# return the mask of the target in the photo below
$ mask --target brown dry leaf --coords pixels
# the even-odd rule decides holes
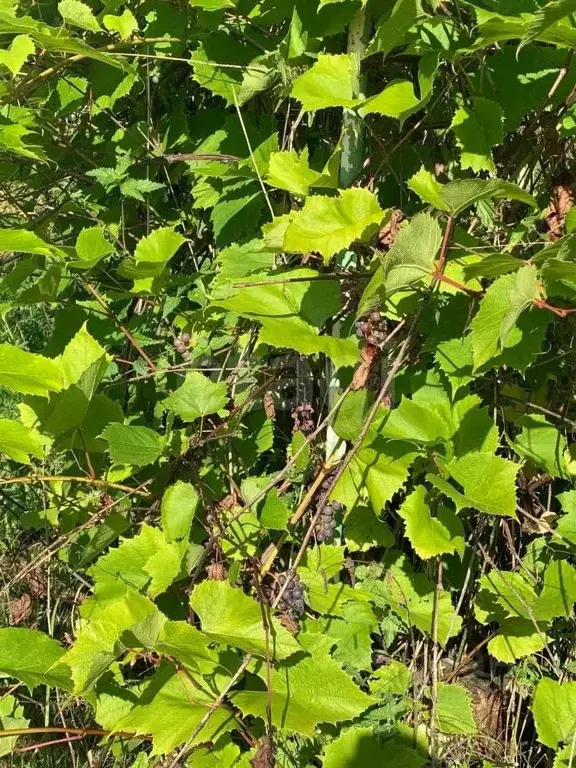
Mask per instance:
[[[253,768],[274,768],[275,764],[275,749],[274,745],[268,737],[264,737],[257,747],[255,756],[249,761]]]
[[[263,403],[266,416],[270,419],[274,421],[276,415],[273,397],[271,392],[265,392],[263,399]]]
[[[368,344],[361,350],[361,362],[354,374],[351,386],[352,391],[358,390],[366,386],[373,362],[378,357],[380,349],[372,345]]]
[[[386,250],[391,247],[395,240],[402,223],[406,218],[402,210],[398,209],[394,209],[388,222],[380,231],[378,237],[380,245]]]
[[[553,187],[551,199],[550,203],[547,209],[546,218],[550,239],[554,241],[563,236],[564,232],[564,219],[574,204],[574,195],[571,183],[568,179],[563,182],[558,184]]]
[[[226,580],[228,576],[228,570],[224,562],[212,562],[207,567],[207,577],[209,580],[222,581]]]
[[[9,610],[10,616],[10,624],[14,626],[18,625],[25,621],[31,614],[31,606],[32,602],[31,597],[28,593],[24,593],[20,597],[15,599],[10,602]]]

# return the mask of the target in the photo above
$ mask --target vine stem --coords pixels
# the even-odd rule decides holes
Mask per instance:
[[[436,735],[437,715],[438,693],[438,677],[439,655],[438,628],[440,595],[443,589],[443,565],[442,560],[439,556],[437,563],[436,586],[434,596],[432,624],[432,667],[431,671],[432,681],[431,699],[432,701],[429,738],[430,738],[432,764],[434,767],[438,765],[438,741]]]
[[[149,736],[135,734],[131,732],[127,732],[119,731],[115,732],[108,730],[87,728],[89,729],[69,727],[48,726],[46,727],[38,727],[4,730],[0,730],[0,738],[20,736],[57,733],[72,734],[83,736],[107,736],[112,734],[122,737],[131,739],[136,738],[144,740],[150,740]]]
[[[24,476],[0,479],[0,486],[21,484],[33,484],[39,482],[55,483],[56,482],[75,482],[104,487],[124,492],[128,494],[149,497],[151,492],[138,488],[134,488],[117,483],[110,482],[102,479],[79,476],[69,476],[65,475],[61,476],[35,475]]]

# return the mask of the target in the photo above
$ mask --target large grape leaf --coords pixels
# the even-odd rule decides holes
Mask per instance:
[[[65,257],[66,251],[56,246],[46,242],[34,233],[23,229],[2,229],[0,232],[0,250],[18,253],[38,254],[38,255],[58,257]]]
[[[400,230],[391,249],[382,260],[383,268],[383,287],[385,295],[390,296],[395,292],[412,286],[421,281],[430,280],[433,272],[433,267],[441,241],[441,231],[437,222],[430,214],[422,213],[414,217],[410,222],[408,226]]]
[[[280,729],[299,733],[311,738],[318,723],[337,723],[354,719],[373,703],[373,699],[359,689],[337,663],[325,652],[318,652],[294,663],[281,665],[271,670],[271,712],[273,724]],[[268,700],[268,694],[263,680],[251,678],[245,689],[234,694],[233,702],[245,714],[250,714],[265,719]]]
[[[151,736],[153,740],[153,753],[157,755],[166,754],[190,739],[194,730],[210,710],[214,700],[190,679],[183,670],[177,670],[172,664],[164,664],[157,671],[147,684],[142,694],[130,712],[119,719],[112,730]],[[222,706],[213,711],[205,726],[191,744],[215,741],[235,723],[235,714]]]
[[[17,627],[0,628],[0,673],[4,676],[15,678],[22,681],[31,689],[38,685],[44,685],[55,686],[70,690],[71,686],[70,671],[63,663],[65,650],[58,642],[42,632],[30,629]]]
[[[36,429],[22,424],[16,421],[8,419],[0,419],[0,452],[4,454],[9,458],[22,463],[29,464],[31,455],[37,458],[43,458],[47,441]]]
[[[163,445],[161,435],[146,427],[126,425],[118,423],[110,423],[100,436],[110,445],[108,449],[114,465],[126,465],[143,466],[155,462],[161,455]]]
[[[162,527],[167,541],[170,542],[176,539],[187,538],[199,503],[199,494],[191,484],[178,480],[176,483],[167,488],[162,499],[161,512]]]
[[[331,257],[357,240],[367,241],[373,238],[387,211],[382,210],[375,195],[365,188],[353,188],[340,191],[338,197],[317,196],[308,197],[302,209],[292,214],[284,238],[284,250],[300,253],[316,251],[322,254],[326,263],[330,261]]]
[[[566,462],[564,455],[567,445],[564,435],[553,425],[548,422],[544,416],[531,414],[521,417],[517,424],[523,428],[514,441],[514,449],[523,457],[531,460],[536,467],[544,468],[554,477],[567,477]]]
[[[543,630],[538,628],[532,620],[517,618],[503,620],[497,634],[489,642],[487,646],[489,653],[500,662],[507,664],[512,664],[519,659],[536,653],[542,650],[550,639]]]
[[[258,602],[244,593],[241,589],[232,587],[227,581],[205,581],[195,587],[190,599],[191,606],[200,618],[202,630],[208,637],[222,644],[229,645],[257,655],[266,655],[266,635],[263,622],[262,609]],[[271,617],[269,637],[270,654],[274,658],[283,659],[301,650],[299,643],[279,622],[276,618]]]

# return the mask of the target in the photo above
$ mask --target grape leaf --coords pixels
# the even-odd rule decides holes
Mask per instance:
[[[537,268],[533,265],[522,268],[515,273],[502,276],[490,285],[480,303],[479,308],[471,323],[470,337],[472,345],[474,365],[476,369],[501,352],[510,333],[522,312],[529,307],[538,295]]]
[[[456,734],[474,734],[478,730],[473,717],[470,695],[466,689],[460,685],[440,683],[438,687],[438,695],[436,708],[437,728],[441,733]]]
[[[265,180],[269,185],[289,192],[296,195],[305,196],[309,194],[310,189],[321,177],[320,173],[311,169],[308,163],[308,151],[306,148],[299,156],[294,150],[271,153],[268,172]]]
[[[400,230],[393,245],[388,253],[383,259],[383,284],[385,293],[387,297],[398,291],[412,286],[420,281],[430,279],[433,271],[433,265],[439,249],[441,240],[441,231],[437,222],[430,214],[422,213],[414,217],[410,222],[408,226]]]
[[[314,196],[307,198],[302,209],[292,214],[284,238],[284,248],[289,251],[300,253],[306,253],[312,250],[321,253],[326,264],[330,261],[331,257],[357,240],[368,241],[376,232],[386,213],[381,209],[376,197],[366,188],[353,188],[339,191],[339,197]]]
[[[199,502],[199,495],[191,484],[179,480],[174,484],[167,488],[162,499],[161,512],[162,528],[168,542],[188,537]]]
[[[161,455],[163,446],[161,435],[146,427],[125,425],[120,423],[110,423],[100,436],[108,443],[108,449],[114,465],[123,465],[144,466],[155,462]]]
[[[185,421],[193,421],[198,418],[215,413],[223,409],[227,402],[227,387],[225,382],[214,382],[209,378],[198,371],[189,371],[182,385],[164,400],[163,405],[170,411],[176,414]]]
[[[2,649],[0,653],[0,671],[4,676],[13,677],[23,682],[31,689],[38,685],[45,685],[61,687],[67,690],[71,689],[70,673],[68,668],[63,664],[65,651],[59,643],[42,632],[25,628],[11,627],[0,629],[0,644]]]
[[[90,7],[80,0],[61,0],[58,4],[58,10],[65,22],[71,25],[76,26],[89,31],[98,32],[101,28]]]
[[[317,110],[329,107],[352,107],[358,102],[353,90],[353,79],[358,65],[352,55],[343,54],[339,55],[319,54],[318,59],[310,68],[294,81],[291,92],[292,97],[300,101],[305,111]]]
[[[45,452],[46,439],[35,429],[10,419],[0,419],[0,452],[4,454],[9,458],[22,463],[30,464],[30,456],[42,459]]]
[[[439,507],[437,517],[432,517],[430,510],[425,500],[426,492],[424,486],[418,486],[413,493],[409,495],[399,509],[398,513],[405,522],[406,530],[406,535],[419,557],[425,560],[440,554],[452,553],[457,551],[462,555],[465,545],[464,530],[461,522],[453,512],[445,507]]]
[[[264,628],[261,607],[257,601],[247,595],[240,589],[232,587],[228,582],[216,581],[204,581],[196,586],[191,595],[190,604],[199,617],[204,634],[218,642],[240,648],[245,651],[258,655],[266,655],[266,635]],[[301,650],[300,645],[276,618],[272,617],[269,638],[270,652],[274,658],[283,659]]]
[[[111,32],[117,32],[122,40],[129,39],[138,29],[138,23],[131,11],[126,7],[121,15],[105,14],[102,19],[104,27]]]
[[[487,647],[490,654],[499,661],[506,664],[512,664],[519,659],[541,651],[549,639],[543,631],[538,631],[533,622],[527,619],[513,618],[503,621],[495,637],[490,640]]]
[[[523,417],[517,421],[522,430],[514,441],[514,449],[522,456],[531,460],[536,467],[544,468],[554,477],[566,477],[567,475],[564,453],[567,447],[566,439],[558,429],[547,421],[544,416],[530,414]]]
[[[496,170],[492,156],[492,148],[503,142],[503,114],[499,105],[491,100],[483,98],[472,98],[470,105],[464,105],[457,110],[452,121],[451,126],[461,152],[461,169],[470,169],[475,172],[487,170],[494,173]]]
[[[30,55],[35,52],[35,45],[32,39],[29,35],[19,35],[13,38],[11,45],[8,49],[0,50],[0,64],[8,69],[13,76],[17,75]]]
[[[289,665],[280,665],[270,671],[272,722],[278,728],[299,733],[311,738],[318,723],[336,723],[354,719],[373,703],[373,699],[359,689],[335,661],[325,653],[318,652]],[[268,696],[263,680],[253,679],[247,685],[245,689],[234,694],[233,702],[244,713],[265,719]]]
[[[572,742],[576,726],[576,682],[568,682],[560,683],[544,676],[536,685],[531,709],[540,742],[556,750],[561,743],[568,744]]]
[[[57,361],[31,353],[9,344],[0,344],[0,385],[5,386],[16,392],[47,397],[50,392],[57,392],[63,389],[63,379],[61,369]]]
[[[375,736],[372,727],[363,726],[349,729],[340,733],[337,738],[330,742],[326,748],[323,764],[325,768],[365,768],[365,766],[373,766],[390,764],[397,768],[423,768],[426,762],[426,758],[406,744],[392,738],[383,742]]]

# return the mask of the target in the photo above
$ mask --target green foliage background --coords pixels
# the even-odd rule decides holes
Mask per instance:
[[[109,0],[0,3],[0,240],[1,268],[0,419],[3,621],[0,631],[0,759],[11,765],[351,768],[374,766],[572,766],[576,753],[575,623],[576,475],[573,364],[576,299],[576,217],[572,209],[576,120],[575,1],[310,0],[293,3],[247,0]]]

